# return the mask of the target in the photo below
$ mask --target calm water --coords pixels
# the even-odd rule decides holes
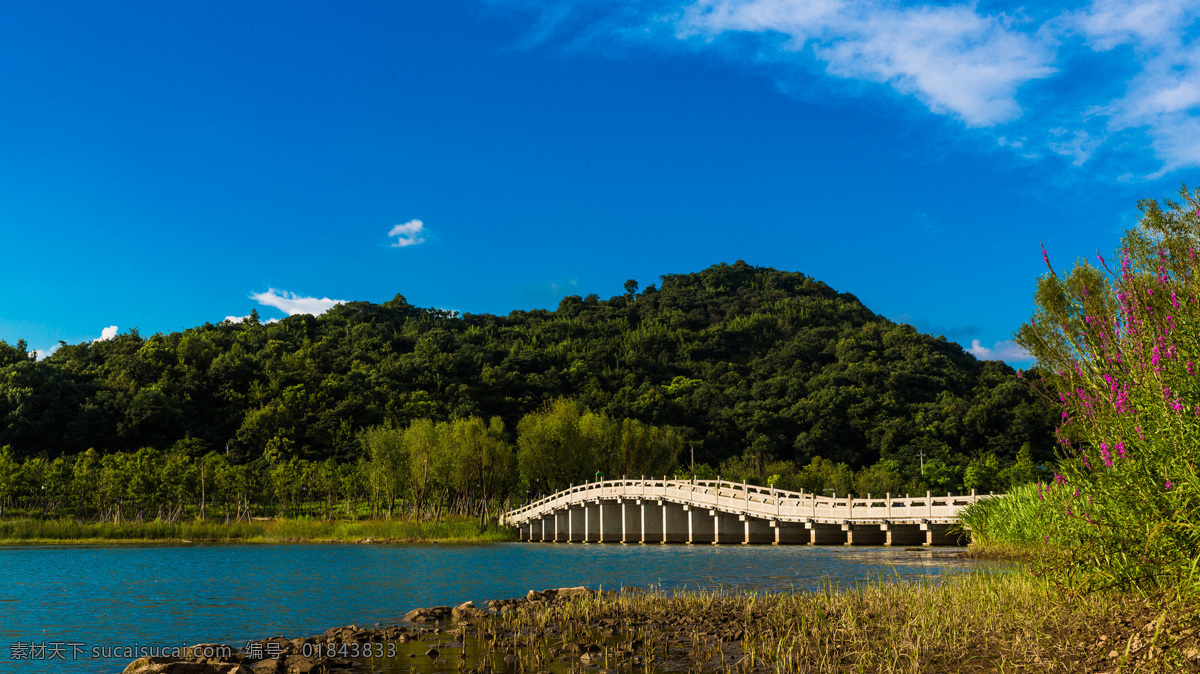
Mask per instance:
[[[394,622],[412,608],[521,596],[531,589],[583,585],[590,587],[724,588],[742,590],[809,590],[828,580],[845,583],[869,576],[907,577],[942,574],[973,567],[963,560],[883,548],[736,546],[589,545],[500,543],[472,545],[251,545],[0,547],[0,672],[121,672],[130,658],[92,658],[92,648],[181,645],[212,641],[241,646],[248,640],[278,635],[307,636],[335,626]],[[15,643],[47,644],[43,659],[13,659]],[[46,659],[58,641],[65,659]]]

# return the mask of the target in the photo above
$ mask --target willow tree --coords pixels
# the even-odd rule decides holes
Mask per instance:
[[[597,463],[595,449],[588,436],[580,426],[584,411],[577,402],[563,397],[545,404],[542,408],[523,417],[518,424],[518,463],[521,477],[532,493],[551,493],[584,481],[595,471]]]

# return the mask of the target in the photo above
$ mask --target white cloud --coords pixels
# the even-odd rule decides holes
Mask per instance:
[[[93,340],[93,343],[97,342],[110,340],[116,337],[118,333],[118,326],[112,325],[102,329],[101,336]]]
[[[227,322],[235,324],[243,322],[249,319],[251,315],[237,316],[230,315],[225,317],[224,322]],[[279,322],[279,318],[272,318],[262,322],[262,323],[267,325]]]
[[[1096,0],[1087,9],[1070,15],[1068,20],[1087,37],[1090,45],[1097,51],[1106,51],[1125,44],[1137,44],[1149,46],[1167,46],[1180,44],[1178,32],[1189,24],[1200,9],[1199,3],[1176,0]]]
[[[1023,83],[1053,75],[1053,50],[1041,38],[1014,30],[1008,17],[980,15],[974,5],[900,7],[878,0],[700,0],[683,11],[679,36],[703,35],[710,39],[726,32],[748,32],[787,36],[782,49],[794,53],[812,52],[833,76],[885,83],[902,94],[913,94],[936,113],[954,115],[970,126],[990,126],[1015,119],[1022,114],[1015,94]]]
[[[250,294],[250,297],[261,304],[279,309],[289,315],[304,314],[319,315],[336,305],[346,301],[328,298],[302,297],[290,292],[270,288],[267,292]]]
[[[44,360],[58,350],[61,346],[61,344],[56,344],[46,349],[36,349],[31,351],[37,360]]]
[[[1077,167],[1086,162],[1104,141],[1104,137],[1098,138],[1092,138],[1085,130],[1079,129],[1073,131],[1062,128],[1055,128],[1050,131],[1051,136],[1058,138],[1063,138],[1063,140],[1047,141],[1047,147],[1054,153],[1068,157],[1072,159],[1072,165]]]
[[[997,341],[992,348],[984,347],[978,339],[973,339],[970,347],[965,350],[981,360],[1024,361],[1033,361],[1033,356],[1029,354],[1011,340]]]
[[[1032,5],[1033,19],[1020,6],[1010,13],[990,12],[976,2],[932,2],[900,3],[887,0],[489,0],[539,14],[535,43],[546,42],[557,33],[573,32],[572,48],[603,49],[605,40],[612,44],[648,44],[662,48],[715,54],[774,76],[785,91],[808,90],[794,84],[818,67],[833,78],[877,83],[922,102],[932,113],[952,116],[968,127],[997,128],[996,143],[1029,160],[1057,153],[1078,168],[1087,164],[1130,172],[1129,159],[1146,158],[1139,179],[1154,179],[1172,171],[1200,166],[1200,0],[1092,0],[1080,9],[1059,11],[1044,5]],[[1067,127],[1065,135],[1052,133],[1057,127]],[[1091,160],[1104,151],[1105,160]]]
[[[388,233],[388,237],[397,237],[397,240],[390,245],[393,247],[404,247],[423,243],[425,240],[422,236],[424,225],[421,220],[414,219],[402,224],[395,225]]]
[[[1113,131],[1144,130],[1156,157],[1163,163],[1159,171],[1143,177],[1155,179],[1172,170],[1200,166],[1200,66],[1200,46],[1194,38],[1188,39],[1189,28],[1200,16],[1200,0],[1096,0],[1087,9],[1069,15],[1065,23],[1085,38],[1092,49],[1103,52],[1127,45],[1141,70],[1127,82],[1125,95],[1099,107],[1095,111],[1108,119],[1108,127]]]

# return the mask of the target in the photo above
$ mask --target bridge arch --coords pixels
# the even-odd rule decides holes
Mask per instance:
[[[503,514],[500,523],[517,528],[522,542],[582,542],[730,544],[954,545],[966,539],[948,529],[958,522],[958,514],[970,504],[994,495],[936,495],[932,494],[876,497],[826,496],[719,480],[659,480],[639,478],[591,482],[572,487]]]

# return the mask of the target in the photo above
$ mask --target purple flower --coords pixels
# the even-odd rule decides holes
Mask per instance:
[[[1165,489],[1170,490],[1173,488],[1173,484],[1169,479],[1165,484]]]

